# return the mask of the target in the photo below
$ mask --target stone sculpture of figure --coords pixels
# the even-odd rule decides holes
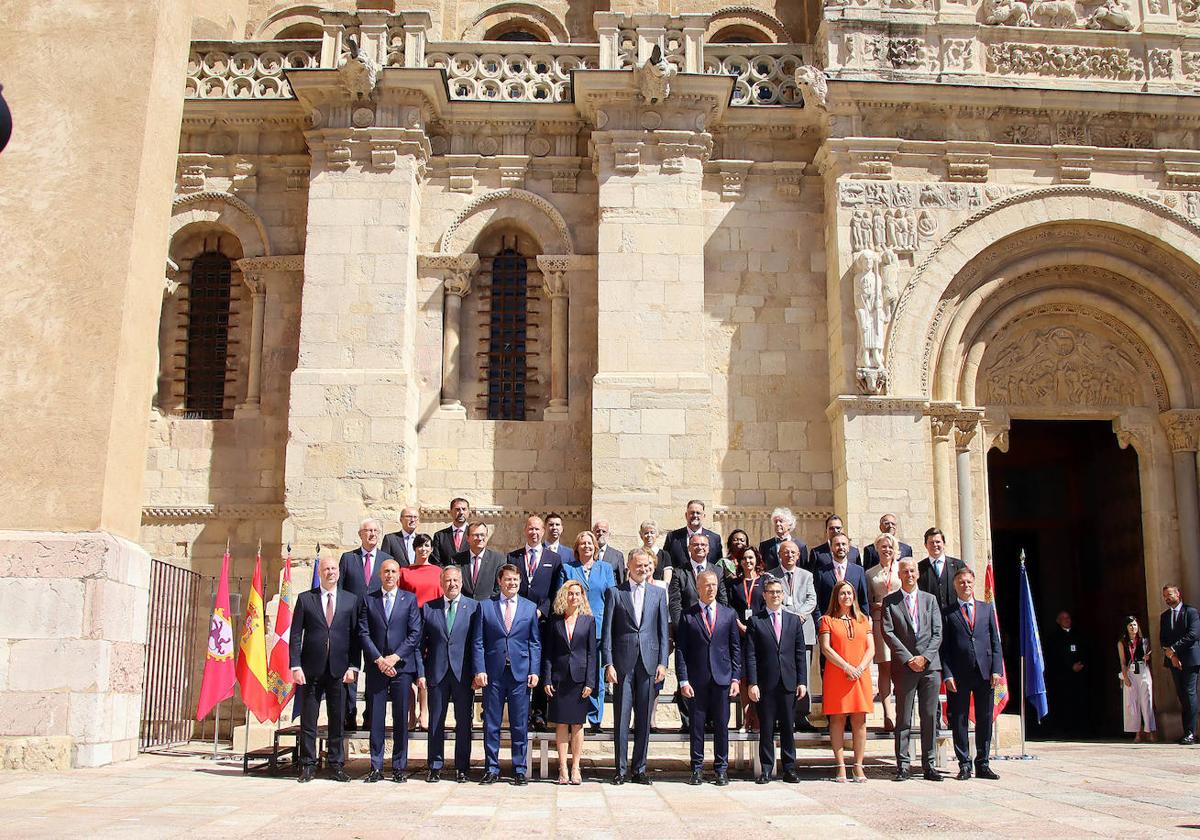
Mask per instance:
[[[1074,27],[1078,21],[1074,0],[1036,0],[1030,9],[1031,15],[1038,25],[1048,28],[1065,28]]]
[[[876,208],[872,216],[873,236],[873,242],[875,247],[881,249],[885,248],[888,243],[887,237],[885,211]]]
[[[824,109],[826,106],[828,90],[827,78],[822,70],[811,65],[800,65],[795,72],[795,82],[801,92],[804,106],[813,108]]]
[[[852,250],[855,252],[870,248],[872,244],[872,235],[870,217],[864,212],[856,212],[851,219],[851,230]]]
[[[1032,21],[1030,17],[1028,4],[1022,0],[990,0],[984,21],[987,25],[1032,26]]]
[[[379,65],[362,49],[353,36],[347,40],[348,54],[344,58],[338,69],[339,75],[349,91],[361,99],[367,97],[374,89],[378,80]]]
[[[881,318],[879,342],[882,348],[885,328],[890,322],[895,311],[900,295],[899,272],[899,265],[895,252],[891,249],[886,249],[883,253],[880,260],[881,290]]]
[[[1096,30],[1130,31],[1133,27],[1133,23],[1127,10],[1121,0],[1102,0],[1090,14],[1087,20],[1086,28]],[[1084,5],[1091,5],[1089,2]]]
[[[859,329],[858,368],[881,368],[883,344],[883,304],[882,281],[880,273],[880,256],[876,251],[868,249],[860,252],[855,256],[852,266],[855,311]]]
[[[678,73],[678,68],[666,60],[660,46],[655,45],[648,59],[636,69],[639,91],[644,101],[648,104],[656,104],[662,102],[669,96],[670,88],[670,79]]]

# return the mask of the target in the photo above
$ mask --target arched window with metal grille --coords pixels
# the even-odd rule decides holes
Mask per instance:
[[[525,420],[526,413],[528,358],[527,259],[514,249],[506,248],[494,257],[492,264],[490,322],[487,363],[487,417],[493,420]]]
[[[195,258],[192,264],[189,283],[186,350],[184,411],[189,416],[201,419],[219,419],[226,416],[225,404],[232,290],[232,264],[229,258],[218,252],[206,252]]]

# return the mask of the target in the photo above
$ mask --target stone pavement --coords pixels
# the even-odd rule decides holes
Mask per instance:
[[[828,753],[807,750],[802,784],[758,786],[739,778],[726,788],[688,786],[680,769],[657,773],[654,787],[600,785],[592,773],[579,788],[533,781],[528,787],[428,784],[416,777],[403,787],[386,782],[368,786],[358,782],[366,763],[358,759],[349,766],[357,781],[342,786],[321,778],[301,788],[292,777],[241,776],[240,767],[220,765],[198,755],[144,755],[133,761],[102,768],[55,773],[6,772],[0,775],[0,805],[6,837],[230,838],[256,836],[367,838],[428,837],[703,838],[707,840],[835,834],[840,838],[901,836],[912,837],[1149,837],[1200,832],[1200,749],[1163,745],[1041,743],[1034,746],[1038,761],[998,761],[999,782],[891,783],[891,765],[875,758],[867,785],[832,785]]]

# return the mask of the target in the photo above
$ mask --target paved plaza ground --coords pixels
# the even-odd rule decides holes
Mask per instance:
[[[360,783],[367,762],[358,758],[347,767],[357,781],[344,785],[321,779],[300,787],[293,777],[243,776],[237,767],[190,754],[141,756],[135,761],[98,769],[53,773],[8,772],[0,774],[0,810],[3,836],[25,838],[228,838],[264,836],[353,838],[606,837],[668,838],[857,837],[1111,837],[1200,836],[1200,749],[1163,745],[1039,743],[1031,746],[1038,760],[996,762],[1000,781],[891,782],[891,764],[881,756],[873,758],[867,785],[831,784],[828,752],[802,750],[805,767],[802,784],[757,786],[741,777],[725,788],[687,786],[682,763],[664,756],[652,787],[600,785],[608,771],[585,772],[585,784],[576,788],[535,781],[527,787],[427,784],[420,775],[404,785]]]

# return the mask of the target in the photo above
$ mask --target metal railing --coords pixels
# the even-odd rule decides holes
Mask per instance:
[[[140,751],[188,742],[193,734],[195,712],[192,682],[198,672],[196,634],[202,579],[199,574],[158,560],[152,560],[141,724],[139,746]]]

